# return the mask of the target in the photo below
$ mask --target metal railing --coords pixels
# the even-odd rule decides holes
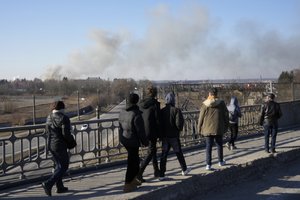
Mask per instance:
[[[9,177],[13,179],[25,179],[31,176],[41,176],[50,173],[53,167],[53,163],[51,158],[51,154],[47,154],[47,137],[45,133],[45,125],[34,125],[11,128],[1,128],[0,131],[0,180]],[[82,168],[93,165],[100,165],[104,163],[125,159],[125,151],[118,139],[118,118],[111,118],[77,122],[72,123],[73,133],[76,139],[78,145],[74,149],[70,150],[70,169]],[[184,130],[181,135],[181,139],[183,147],[189,147],[204,142],[203,138],[197,133],[197,123],[199,111],[187,111],[183,113],[185,120]],[[260,106],[245,106],[241,108],[243,115],[240,121],[240,134],[254,134],[259,132],[261,128],[258,124],[257,118]],[[89,124],[85,130],[81,130],[82,124]]]

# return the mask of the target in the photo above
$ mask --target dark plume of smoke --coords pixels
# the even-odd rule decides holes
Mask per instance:
[[[287,37],[283,37],[277,30],[265,30],[257,24],[247,21],[240,22],[236,27],[234,39],[227,40],[218,33],[218,23],[211,19],[207,11],[200,6],[194,6],[183,9],[174,16],[166,6],[159,6],[150,13],[150,24],[143,38],[136,39],[128,32],[113,33],[102,30],[95,30],[90,33],[94,45],[81,52],[73,53],[69,59],[69,63],[49,68],[46,77],[51,78],[59,77],[78,78],[96,77],[107,78],[126,78],[160,80],[180,80],[187,79],[191,80],[204,79],[226,79],[249,78],[277,78],[281,72],[299,68],[300,58],[297,54],[300,50],[300,39],[298,34]]]

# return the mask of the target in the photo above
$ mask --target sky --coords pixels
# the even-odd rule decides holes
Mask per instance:
[[[130,78],[137,80],[204,80],[227,79],[277,78],[282,71],[289,71],[300,68],[300,1],[294,0],[141,0],[0,0],[0,79],[13,80],[17,78],[31,80],[38,78],[43,80],[48,79],[60,79],[64,77],[71,79],[85,79],[89,77],[99,77],[103,79]]]

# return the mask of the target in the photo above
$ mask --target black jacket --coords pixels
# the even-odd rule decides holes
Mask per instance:
[[[48,115],[46,123],[46,131],[48,135],[48,146],[50,150],[57,151],[67,150],[67,147],[66,142],[71,142],[69,141],[73,140],[73,136],[71,134],[71,128],[70,121],[69,117],[64,114],[61,112],[56,112]]]
[[[160,109],[160,104],[155,98],[151,97],[148,97],[140,101],[139,106],[139,107],[142,112],[142,114],[144,122],[146,135],[149,141],[150,140],[155,140],[158,138],[160,138],[160,121],[159,117]]]
[[[126,147],[137,147],[141,146],[140,144],[145,145],[143,146],[148,146],[148,141],[146,137],[143,118],[142,119],[141,112],[138,106],[137,105],[133,105],[126,108],[126,110],[121,111],[119,117],[119,139],[120,143],[124,145]]]
[[[170,104],[166,104],[166,105],[161,111],[161,117],[162,137],[165,138],[179,138],[180,134],[181,133],[179,132],[183,130],[184,120],[181,110],[175,107]]]
[[[277,102],[273,101],[268,101],[262,105],[260,119],[260,125],[266,124],[267,125],[273,125],[277,124],[278,119],[282,116],[282,112],[280,106]]]

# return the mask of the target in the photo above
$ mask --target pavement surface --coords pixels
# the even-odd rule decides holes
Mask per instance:
[[[216,188],[239,187],[239,182],[243,183],[248,180],[254,180],[258,182],[264,181],[263,177],[268,173],[270,169],[277,167],[277,170],[282,171],[288,163],[294,163],[300,161],[300,128],[296,128],[287,130],[279,131],[277,138],[277,153],[271,154],[264,152],[264,139],[263,135],[256,137],[244,139],[239,138],[236,143],[237,149],[232,151],[228,150],[224,145],[224,158],[226,161],[226,165],[222,167],[218,167],[216,149],[213,149],[213,166],[214,170],[210,171],[205,170],[205,149],[199,145],[199,147],[184,153],[186,160],[188,166],[192,167],[192,171],[186,176],[182,176],[180,166],[176,158],[173,154],[168,156],[167,170],[166,175],[168,179],[164,181],[160,181],[153,176],[153,168],[151,164],[147,167],[144,176],[146,182],[134,192],[128,193],[122,193],[123,188],[126,166],[124,165],[91,171],[84,173],[67,177],[64,180],[65,184],[69,189],[68,193],[57,194],[54,187],[52,193],[52,197],[47,197],[44,192],[40,183],[33,183],[0,191],[0,199],[28,199],[32,200],[47,199],[63,199],[67,200],[86,199],[107,199],[111,200],[134,199],[163,199],[167,200],[172,199],[197,199],[201,197],[212,197],[207,199],[225,199],[221,196],[216,196]],[[275,199],[284,190],[279,190],[272,194],[268,194],[268,199]],[[290,190],[290,195],[297,197],[300,193],[299,189],[297,190]],[[260,191],[254,189],[249,191],[253,196]],[[294,176],[300,175],[299,171],[293,171]],[[272,185],[272,181],[268,182]]]

